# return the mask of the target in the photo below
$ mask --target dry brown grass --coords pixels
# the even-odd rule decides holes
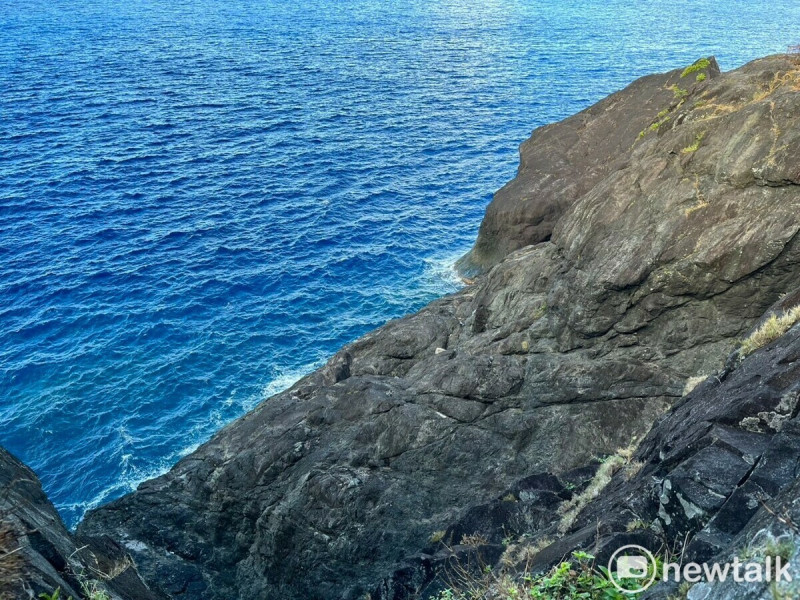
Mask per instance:
[[[800,321],[800,306],[797,306],[792,309],[787,311],[781,316],[773,315],[746,339],[742,343],[740,348],[742,356],[748,356],[757,350],[766,346],[785,334],[797,323]]]
[[[603,460],[592,480],[584,491],[565,502],[559,508],[559,512],[562,516],[558,529],[559,533],[563,534],[567,532],[583,509],[593,500],[598,497],[603,490],[610,482],[613,476],[622,469],[626,470],[625,475],[628,480],[632,477],[643,467],[642,463],[631,461],[638,444],[635,439],[632,444],[625,448],[618,449],[616,453]]]
[[[528,564],[545,548],[549,546],[554,542],[550,537],[544,537],[532,543],[521,542],[509,545],[504,552],[500,560],[501,564],[509,567],[521,564]]]
[[[489,543],[488,539],[485,535],[478,533],[474,533],[469,535],[463,535],[459,545],[475,548],[488,545]]]
[[[761,86],[761,89],[755,92],[753,98],[753,102],[759,102],[767,98],[780,88],[790,84],[795,90],[799,89],[800,83],[800,70],[794,69],[786,72],[776,72],[772,81]]]
[[[692,392],[697,386],[705,381],[709,377],[705,375],[699,375],[701,376],[692,377],[688,379],[684,388],[683,396],[685,396]]]
[[[780,71],[775,74],[772,80],[759,86],[754,92],[752,98],[746,101],[730,103],[716,102],[707,97],[708,92],[704,93],[701,98],[694,106],[694,110],[703,113],[697,120],[704,121],[716,119],[741,110],[747,107],[765,100],[770,97],[777,91],[786,86],[791,86],[794,91],[800,91],[800,62],[797,67],[786,71]]]
[[[701,210],[709,205],[708,201],[702,192],[700,185],[699,176],[695,175],[694,187],[695,193],[695,197],[697,204],[688,208],[684,211],[685,216],[688,217],[695,212]]]

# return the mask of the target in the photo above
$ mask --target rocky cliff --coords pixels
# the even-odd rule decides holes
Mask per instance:
[[[124,547],[154,592],[178,599],[243,598],[323,600],[416,598],[437,590],[452,547],[475,533],[485,540],[486,560],[500,560],[514,536],[536,541],[535,561],[543,569],[575,547],[597,547],[628,532],[628,522],[641,520],[641,535],[690,536],[698,557],[727,551],[754,519],[763,518],[747,485],[760,485],[777,499],[794,485],[793,446],[783,442],[796,409],[786,397],[796,384],[791,334],[783,339],[785,354],[760,350],[740,365],[728,356],[775,301],[797,286],[800,269],[800,127],[800,66],[791,56],[774,56],[722,75],[712,58],[685,69],[644,78],[574,117],[538,130],[522,145],[519,174],[492,200],[474,249],[459,262],[463,271],[478,275],[472,284],[410,316],[391,322],[341,350],[322,368],[227,427],[165,475],[87,516],[78,529],[78,538]],[[641,439],[660,417],[635,457],[642,470],[617,476],[596,502],[574,506],[568,523],[554,510],[573,499],[591,482],[599,458]],[[725,525],[722,508],[734,497],[751,512],[736,510],[737,525]],[[782,451],[788,462],[755,478],[754,464],[768,465]],[[695,509],[681,512],[672,494],[689,501]],[[691,383],[716,374],[687,398]],[[708,493],[696,482],[709,477]]]

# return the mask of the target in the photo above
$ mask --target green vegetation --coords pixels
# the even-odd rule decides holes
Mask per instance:
[[[689,592],[693,584],[687,582],[683,582],[679,587],[676,594],[670,595],[667,600],[687,600]]]
[[[769,556],[773,558],[781,558],[783,562],[788,561],[795,551],[795,545],[794,540],[786,536],[783,536],[775,538],[770,538],[765,545],[764,550],[765,557]]]
[[[706,132],[702,132],[697,135],[693,144],[689,146],[682,149],[682,153],[687,154],[696,152],[699,148],[703,139],[705,136]]]
[[[95,581],[81,578],[80,580],[81,590],[83,593],[86,600],[111,600],[111,598],[107,592],[101,589],[99,584]],[[39,598],[43,600],[62,600],[60,587],[57,587],[51,594],[43,593],[39,594]],[[73,600],[71,595],[66,600]]]
[[[710,66],[710,61],[706,58],[704,58],[699,60],[693,64],[685,68],[680,77],[684,78],[691,74],[701,71],[703,71]]]
[[[648,132],[658,132],[662,126],[671,120],[671,113],[683,104],[682,98],[680,102],[676,107],[666,108],[660,111],[656,116],[655,120],[645,129],[640,132],[638,136],[638,140],[644,138]],[[675,93],[673,89],[678,87],[673,85],[670,89]]]
[[[688,96],[689,92],[688,90],[681,88],[675,84],[667,88],[673,92],[673,97],[677,100],[684,100]]]
[[[98,581],[89,579],[83,574],[77,575],[80,584],[82,595],[85,600],[111,600],[111,596],[103,589]],[[62,600],[60,586],[50,594],[45,593],[39,594],[39,598],[43,600]],[[73,600],[71,595],[65,600]]]
[[[613,575],[604,567],[595,568],[594,557],[587,552],[573,552],[570,560],[564,561],[546,573],[535,575],[526,572],[519,577],[513,577],[507,574],[497,574],[490,569],[484,569],[480,576],[467,574],[462,569],[460,582],[439,593],[435,600],[484,600],[490,598],[499,600],[635,600],[642,594],[627,594],[620,591],[612,582]],[[623,587],[635,588],[636,581],[619,580]],[[661,564],[650,568],[661,569]]]
[[[656,132],[671,119],[671,114],[682,107],[690,93],[688,89],[681,88],[677,84],[673,84],[667,89],[673,92],[673,99],[677,101],[677,105],[663,109],[656,116],[653,122],[645,129],[640,132],[637,139],[642,139],[650,132]],[[707,73],[703,72],[710,66],[710,61],[704,58],[686,68],[681,75],[681,79],[693,73],[697,73],[696,78],[697,83],[707,80]],[[699,101],[695,104],[695,108],[703,105],[704,101]]]
[[[87,600],[112,600],[106,591],[101,590],[96,582],[89,582],[91,583],[82,582],[81,586]],[[43,593],[39,595],[39,598],[43,600],[61,600],[61,591],[59,586],[52,594]],[[67,600],[73,600],[71,595]]]
[[[87,600],[111,600],[111,598],[107,592],[103,590],[97,582],[93,580],[81,579],[81,588]]]
[[[759,561],[765,564],[767,557],[772,557],[774,566],[776,559],[780,558],[783,564],[789,561],[794,556],[797,549],[796,530],[779,535],[775,535],[767,529],[762,529],[751,539],[749,543],[740,549],[737,557],[743,562]],[[782,582],[772,581],[768,587],[773,600],[795,600],[800,597],[800,587],[795,583],[786,584]]]
[[[739,558],[743,561],[748,561],[756,559],[766,559],[768,556],[774,559],[779,557],[785,562],[789,560],[794,553],[796,545],[793,535],[786,535],[774,536],[766,530],[761,530],[754,538],[751,542],[740,550],[738,554]],[[765,533],[766,535],[766,540],[760,543],[756,543],[759,537]]]
[[[639,133],[639,139],[640,139],[646,136],[648,132],[657,132],[661,126],[667,123],[671,118],[669,115],[669,108],[665,111],[661,111],[657,116],[657,120],[650,124],[647,129],[643,130]]]
[[[781,316],[773,315],[765,322],[745,340],[741,343],[740,350],[742,356],[745,357],[759,349],[766,346],[786,333],[800,320],[800,306],[797,306],[792,309],[787,311]]]
[[[648,528],[647,523],[640,519],[636,519],[629,521],[626,525],[626,531],[630,532],[642,530]]]
[[[444,537],[446,533],[446,530],[439,530],[432,533],[429,539],[430,544],[431,543],[437,543],[443,540]]]
[[[59,586],[52,594],[43,593],[39,594],[39,598],[43,600],[60,600],[60,593],[61,591]],[[67,600],[72,600],[71,595]]]
[[[537,308],[533,316],[534,320],[537,320],[541,318],[546,315],[547,311],[547,304],[543,302]]]

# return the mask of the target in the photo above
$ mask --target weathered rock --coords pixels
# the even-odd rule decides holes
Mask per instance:
[[[78,530],[84,536],[110,536],[133,554],[145,579],[170,598],[360,599],[403,564],[410,564],[400,587],[377,589],[378,598],[399,598],[425,587],[434,570],[429,541],[436,531],[446,531],[535,473],[550,473],[562,482],[564,474],[626,445],[682,396],[688,378],[719,371],[735,343],[782,293],[794,287],[800,272],[798,126],[798,67],[789,57],[771,57],[719,76],[712,62],[705,81],[681,78],[679,72],[644,79],[560,126],[539,132],[524,146],[519,182],[500,195],[471,261],[482,269],[512,251],[471,286],[408,317],[390,323],[343,349],[324,367],[229,426],[162,477],[142,484],[138,491],[88,515]],[[750,471],[747,457],[767,446],[763,433],[694,413],[680,413],[685,401],[669,418],[680,415],[680,433],[698,438],[689,451],[665,440],[648,469],[665,469],[673,488],[661,490],[672,533],[685,532],[724,510],[719,499]],[[775,410],[774,396],[754,398],[738,412]],[[590,537],[588,520],[560,543],[576,546]],[[708,472],[710,488],[697,487],[693,472]],[[678,494],[696,510],[678,512]],[[664,89],[675,81],[686,93]],[[651,121],[662,124],[639,137]],[[657,452],[648,442],[640,452]],[[708,548],[721,547],[712,535]],[[683,463],[690,450],[695,463]]]
[[[534,480],[547,483],[549,493],[521,494],[519,485],[481,510],[479,519],[474,514],[452,526],[442,538],[453,537],[449,531],[482,536],[482,546],[474,551],[499,569],[544,571],[578,548],[595,554],[599,564],[606,564],[614,551],[630,543],[649,548],[654,555],[670,553],[673,561],[731,563],[733,559],[762,561],[783,543],[783,558],[790,561],[795,583],[769,587],[768,582],[744,584],[734,582],[697,584],[689,599],[746,599],[796,598],[800,576],[800,359],[800,323],[776,341],[742,361],[735,370],[710,377],[656,422],[630,461],[565,530],[558,510],[559,502],[580,491],[587,481],[573,481],[569,488],[560,479],[545,473]],[[466,563],[458,547],[439,553],[428,551],[429,589],[439,589],[453,572],[453,563]],[[409,586],[395,576],[388,578],[382,587],[392,592],[384,596],[396,600],[415,597]],[[778,314],[800,304],[800,295],[793,293],[772,307],[766,315]],[[648,591],[647,600],[666,600],[678,586],[660,584]],[[497,561],[497,545],[505,546],[505,558],[524,557],[515,563]],[[591,469],[582,476],[592,477]]]
[[[647,128],[662,109],[673,104],[674,93],[669,89],[671,85],[685,84],[680,69],[664,74],[645,77],[587,109],[563,121],[538,128],[520,147],[520,164],[516,177],[496,193],[488,207],[474,248],[458,262],[458,267],[467,276],[487,271],[514,250],[549,240],[558,221],[571,206],[610,173],[621,169],[629,159],[631,145],[641,131]],[[718,66],[713,57],[706,71],[708,79],[720,75]]]
[[[114,600],[157,600],[162,597],[151,592],[140,579],[130,559],[115,543],[107,539],[102,541],[84,540],[78,545],[64,526],[54,507],[46,497],[35,474],[5,450],[0,447],[0,600],[21,600],[25,598],[38,598],[41,593],[51,594],[60,587],[61,598],[84,598],[82,583],[107,593]]]

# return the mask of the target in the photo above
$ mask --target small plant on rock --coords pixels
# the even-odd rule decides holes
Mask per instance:
[[[781,316],[773,315],[746,339],[742,343],[740,349],[742,356],[746,357],[757,350],[766,346],[788,332],[794,325],[800,321],[800,306],[797,306],[792,309],[787,311]]]
[[[93,580],[81,579],[81,585],[82,591],[88,600],[111,600],[111,598],[107,592],[101,588],[97,582]]]
[[[705,132],[702,132],[697,135],[693,144],[687,147],[683,148],[682,153],[687,154],[696,152],[700,147],[702,141],[705,136]]]
[[[684,100],[688,96],[689,92],[688,90],[681,88],[675,84],[669,88],[673,93],[673,97],[677,100]]]
[[[525,598],[533,600],[634,600],[641,594],[624,594],[612,582],[610,573],[604,568],[595,569],[594,556],[582,551],[575,551],[572,556],[547,572],[542,574],[523,573],[520,577],[496,573],[490,569],[484,571],[481,575],[461,573],[464,577],[449,588],[439,593],[435,600],[515,600]]]
[[[573,525],[580,512],[595,498],[599,495],[610,482],[615,473],[625,468],[628,479],[637,472],[644,465],[631,460],[637,447],[636,440],[630,446],[620,449],[614,454],[603,459],[595,475],[585,490],[578,494],[568,501],[564,502],[559,508],[562,517],[558,527],[559,532],[563,534]],[[631,470],[629,474],[627,470],[629,466]]]
[[[680,77],[684,78],[694,73],[700,72],[706,70],[710,66],[710,62],[706,57],[697,61],[691,65],[685,68]]]
[[[43,600],[60,600],[60,593],[61,591],[59,586],[51,594],[43,593],[39,594],[39,598]],[[67,600],[72,600],[71,595]]]
[[[446,534],[446,530],[438,530],[433,532],[429,538],[429,543],[437,543],[443,540]]]

